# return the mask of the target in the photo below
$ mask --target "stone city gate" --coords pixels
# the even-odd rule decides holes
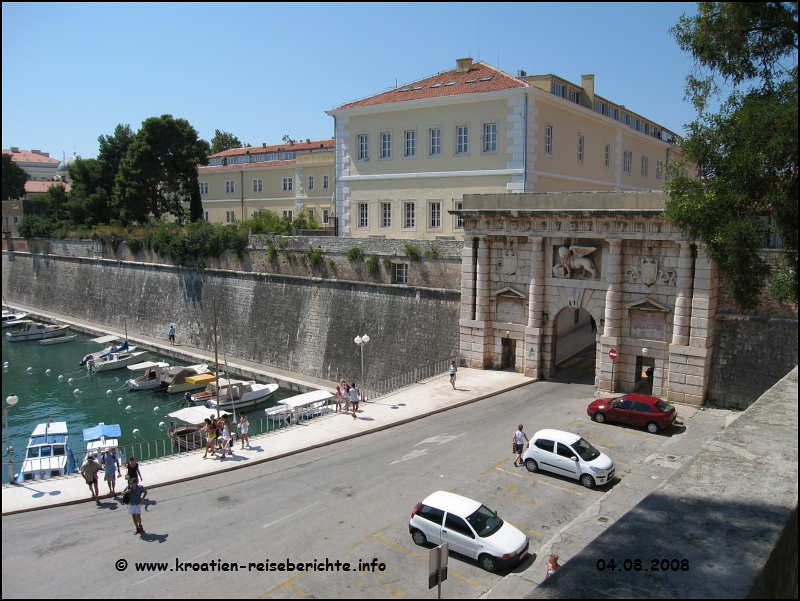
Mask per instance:
[[[640,385],[643,361],[652,365],[652,394],[680,402],[702,404],[708,386],[718,285],[716,266],[693,241],[687,240],[677,228],[660,217],[664,196],[659,192],[615,192],[484,195],[465,195],[463,210],[453,212],[464,220],[465,242],[462,259],[462,294],[460,320],[460,344],[462,359],[468,366],[481,369],[503,369],[513,364],[514,370],[535,378],[550,378],[555,373],[556,327],[558,313],[566,308],[585,309],[598,324],[595,381],[597,394],[635,391]],[[620,353],[612,377],[612,363],[607,352],[613,348]]]

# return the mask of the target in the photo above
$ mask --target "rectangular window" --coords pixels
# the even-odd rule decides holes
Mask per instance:
[[[648,129],[648,124],[643,121],[641,123],[640,130],[641,132],[646,133],[647,133]]]
[[[610,145],[606,143],[605,148],[605,168],[609,168],[610,166]]]
[[[293,178],[291,177],[284,177],[282,181],[283,183],[283,191],[292,191],[293,189]]]
[[[369,228],[369,202],[358,202],[358,228]]]
[[[639,119],[634,117],[632,117],[631,120],[631,126],[634,130],[638,130],[639,128]]]
[[[226,211],[226,223],[229,224],[234,223],[236,220],[235,211]]]
[[[204,214],[204,220],[207,222],[209,222],[209,213],[208,211],[204,211],[203,216]]]
[[[468,154],[468,126],[457,126],[457,137],[456,154]]]
[[[441,129],[435,128],[430,130],[430,156],[436,156],[441,154]]]
[[[404,132],[405,144],[405,157],[414,157],[416,154],[416,132],[412,130]]]
[[[386,159],[391,158],[391,133],[385,132],[381,134],[381,159]]]
[[[408,284],[408,264],[404,263],[395,263],[394,266],[394,284]]]
[[[616,108],[609,106],[608,109],[607,116],[615,120],[617,120],[617,118],[618,112]]]
[[[263,180],[261,179],[253,179],[253,192],[262,192],[263,190]]]
[[[392,224],[392,202],[381,202],[381,228],[390,228]]]
[[[583,164],[584,160],[584,136],[580,135],[578,137],[578,162]]]
[[[308,190],[313,190],[314,188],[314,176],[309,176],[308,179]]]
[[[484,125],[484,152],[497,152],[497,123],[488,123]]]
[[[631,173],[632,157],[632,151],[624,151],[623,156],[623,171],[626,173]]]
[[[552,155],[553,145],[553,130],[552,126],[548,125],[545,128],[545,155]]]
[[[620,116],[620,120],[623,124],[628,125],[629,123],[629,115],[626,113],[621,113]]]
[[[225,190],[226,194],[230,194],[235,193],[235,182],[232,180],[227,180],[225,183]]]
[[[562,98],[565,98],[566,90],[565,85],[553,81],[552,93]]]
[[[642,156],[641,161],[641,176],[644,177],[648,177],[648,165],[649,161],[648,157],[644,156]]]
[[[281,215],[285,218],[288,218],[289,221],[293,220],[293,211],[291,210],[283,210]]]
[[[358,135],[358,159],[366,161],[369,157],[368,136],[367,134]]]
[[[208,182],[200,182],[199,186],[201,195],[207,195],[208,193],[209,186]]]
[[[663,162],[659,160],[659,161],[656,162],[656,169],[655,176],[657,180],[662,180],[663,174]]]
[[[329,176],[327,175],[323,175],[323,189],[329,189]]]
[[[416,227],[415,220],[415,202],[404,202],[404,213],[403,229],[413,229]]]
[[[569,92],[569,97],[570,101],[575,103],[580,104],[580,92],[576,90],[570,89]]]
[[[604,114],[606,113],[603,102],[597,101],[595,103],[595,110],[600,114]]]
[[[429,229],[441,229],[441,215],[442,211],[441,202],[437,201],[429,202]]]
[[[330,221],[330,210],[328,209],[323,209],[322,212],[322,224],[325,225],[329,225]]]
[[[464,228],[464,219],[462,215],[454,215],[454,229],[463,230]],[[463,201],[455,201],[453,206],[454,210],[463,210]]]
[[[296,152],[283,152],[282,155],[282,160],[296,160]]]
[[[656,135],[656,130],[655,126],[651,125],[649,127],[649,131],[650,135],[655,137]]]

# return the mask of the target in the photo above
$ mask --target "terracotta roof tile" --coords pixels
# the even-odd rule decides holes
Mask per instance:
[[[12,161],[17,162],[24,162],[52,164],[59,164],[60,161],[51,157],[47,157],[42,155],[25,150],[13,151],[9,149],[5,149],[1,153],[11,155]]]
[[[529,87],[528,83],[488,64],[476,61],[468,72],[458,73],[454,69],[360,100],[339,106],[336,110],[371,106],[415,100],[503,90],[517,88]]]
[[[25,190],[26,194],[31,193],[45,193],[52,186],[61,186],[65,187],[66,191],[69,192],[71,188],[70,184],[57,181],[33,180],[29,180],[25,182]]]
[[[325,139],[323,140],[313,140],[308,143],[304,142],[297,142],[292,145],[284,143],[273,145],[231,149],[208,156],[211,158],[242,155],[249,151],[250,154],[255,154],[272,153],[277,152],[281,149],[286,152],[296,152],[317,150],[324,149],[329,150],[334,148],[334,139]]]

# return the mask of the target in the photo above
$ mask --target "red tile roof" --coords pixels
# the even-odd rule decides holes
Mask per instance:
[[[59,164],[60,161],[51,157],[47,157],[40,154],[24,150],[13,151],[9,149],[5,149],[1,153],[11,155],[12,161],[17,162],[24,162],[52,164]]]
[[[324,149],[329,150],[334,148],[334,139],[325,139],[323,140],[313,140],[309,142],[296,142],[292,145],[287,143],[273,145],[231,149],[208,156],[211,158],[242,155],[248,152],[252,155],[258,154],[279,152],[279,150],[285,152],[297,152],[319,150]]]
[[[25,190],[26,194],[34,194],[45,193],[52,186],[61,186],[65,187],[66,191],[69,192],[71,188],[71,184],[57,181],[33,180],[29,180],[25,182]]]
[[[339,106],[334,110],[355,108],[423,99],[453,96],[518,88],[529,87],[528,83],[488,64],[476,61],[468,72],[457,73],[455,69],[438,74],[364,99]],[[452,86],[447,84],[453,82]]]

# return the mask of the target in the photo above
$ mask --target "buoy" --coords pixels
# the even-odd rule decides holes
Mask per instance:
[[[46,375],[48,376],[52,375],[50,374],[52,373],[50,369],[47,369],[45,372]]]
[[[64,377],[63,375],[59,375],[58,377],[58,381],[61,382],[63,382]]]
[[[118,383],[119,381],[119,377],[115,377],[114,380],[115,383]]]
[[[31,373],[33,372],[33,368],[32,367],[28,367],[26,370],[27,373]]]
[[[77,388],[73,391],[74,395],[75,393],[76,395],[81,393],[80,389],[77,389]]]
[[[155,407],[154,407],[153,411],[154,413],[158,413],[160,409],[161,408],[157,406]]]
[[[123,398],[121,397],[120,396],[117,400],[118,404],[121,404],[123,402]]]
[[[8,368],[9,367],[9,363],[10,362],[6,361],[3,366],[4,368]]]
[[[132,411],[132,407],[133,406],[129,405],[128,406],[127,405],[125,409],[127,413]]]
[[[73,378],[69,378],[68,380],[68,384],[70,384],[70,386],[73,382],[74,381]]]
[[[140,432],[138,428],[136,429],[134,429],[132,433],[133,433],[134,436],[136,436],[140,435]]]
[[[111,395],[113,391],[110,389],[109,388],[106,392],[107,396],[110,396]]]
[[[158,423],[159,429],[164,430],[166,427],[165,422],[162,421]]]

